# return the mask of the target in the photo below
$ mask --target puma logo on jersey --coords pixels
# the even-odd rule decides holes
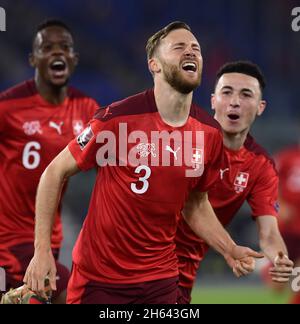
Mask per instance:
[[[61,122],[58,124],[54,123],[56,122],[51,121],[49,124],[50,127],[55,129],[58,133],[60,135],[62,135],[62,129],[61,129],[64,123],[62,122]]]
[[[224,175],[225,173],[231,171],[229,170],[231,169],[227,168],[223,170],[221,168],[220,171],[220,177],[222,181],[224,179]]]
[[[169,145],[167,146],[166,147],[166,151],[167,151],[173,154],[176,161],[178,159],[177,156],[177,154],[180,149],[180,146],[175,152]]]

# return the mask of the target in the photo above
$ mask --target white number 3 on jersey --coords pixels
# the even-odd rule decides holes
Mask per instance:
[[[144,177],[140,177],[139,180],[140,183],[141,181],[143,185],[141,189],[137,189],[137,184],[135,183],[131,183],[131,190],[135,193],[140,195],[146,193],[149,188],[149,183],[147,180],[150,178],[151,174],[151,170],[148,166],[142,165],[138,167],[137,167],[135,171],[136,174],[138,174],[142,172],[143,171],[145,171],[145,173]]]

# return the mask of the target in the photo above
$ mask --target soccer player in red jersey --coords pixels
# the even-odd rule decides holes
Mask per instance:
[[[225,256],[230,266],[240,273],[252,271],[254,258],[262,255],[244,247],[236,246],[215,216],[205,194],[218,178],[223,152],[222,134],[218,124],[197,106],[192,103],[193,90],[201,84],[202,60],[200,45],[188,26],[181,22],[173,22],[149,39],[147,46],[149,68],[154,78],[154,88],[121,101],[99,110],[87,129],[76,139],[51,163],[42,176],[37,195],[36,216],[36,246],[35,255],[28,268],[24,280],[32,290],[42,293],[44,289],[44,277],[49,274],[51,285],[55,288],[55,265],[49,243],[51,229],[58,199],[64,180],[80,170],[87,170],[98,166],[98,174],[87,216],[73,252],[73,268],[68,287],[67,303],[116,303],[120,304],[137,303],[176,303],[177,294],[178,268],[174,240],[177,224],[177,213],[184,207],[186,219],[197,233],[208,233],[207,238],[212,246]]]
[[[293,268],[293,262],[289,260],[287,250],[279,231],[277,219],[278,213],[278,176],[273,162],[262,147],[258,145],[249,133],[251,127],[257,116],[262,115],[267,104],[262,98],[265,83],[264,78],[258,66],[249,62],[239,61],[226,64],[218,71],[215,91],[211,100],[216,119],[222,127],[224,136],[225,156],[220,168],[219,181],[209,192],[209,199],[215,212],[221,223],[225,226],[229,224],[246,200],[252,209],[252,216],[257,224],[261,247],[264,253],[274,265],[271,274],[273,280],[277,282],[288,282]],[[180,217],[176,238],[176,250],[179,260],[179,290],[178,303],[189,303],[191,299],[191,293],[196,277],[196,272],[208,249],[208,245],[194,234],[186,223],[183,217]]]
[[[295,267],[300,267],[300,203],[299,205],[300,197],[300,145],[288,148],[280,152],[275,156],[275,160],[279,175],[279,199],[281,208],[280,215],[279,227],[286,244],[290,257],[295,263]],[[300,293],[296,293],[291,299],[290,303],[295,304],[300,304]]]
[[[73,38],[70,29],[63,22],[55,20],[49,20],[39,26],[33,42],[33,50],[30,56],[30,65],[35,68],[35,75],[34,80],[26,81],[0,94],[0,187],[0,267],[4,268],[6,272],[7,289],[17,287],[23,284],[23,278],[27,267],[34,254],[34,237],[35,197],[40,176],[51,161],[66,145],[84,129],[85,125],[95,113],[97,106],[96,102],[75,89],[68,86],[68,81],[78,62],[78,56],[74,50]],[[63,237],[60,215],[62,205],[58,201],[58,210],[55,214],[51,247],[57,260]],[[56,301],[63,301],[69,275],[68,269],[57,262],[59,281]]]

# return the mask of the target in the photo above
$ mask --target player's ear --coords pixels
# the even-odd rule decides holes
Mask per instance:
[[[214,110],[215,110],[215,94],[213,94],[215,93],[211,94],[211,109]]]
[[[153,74],[161,72],[161,68],[159,63],[157,59],[156,58],[152,58],[148,60],[148,66],[151,73]]]
[[[261,116],[265,110],[267,105],[267,102],[265,100],[261,100],[258,108],[257,116]]]

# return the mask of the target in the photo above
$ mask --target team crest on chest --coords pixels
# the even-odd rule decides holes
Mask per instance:
[[[136,148],[140,157],[145,158],[149,156],[150,154],[154,157],[156,157],[155,149],[155,144],[153,143],[139,143]]]
[[[192,153],[192,167],[195,169],[199,169],[202,164],[203,166],[204,158],[204,150],[202,149],[193,148]]]
[[[31,121],[29,122],[25,122],[23,125],[23,129],[26,135],[30,136],[34,135],[38,133],[39,134],[43,134],[41,126],[40,121]]]
[[[236,177],[234,182],[234,186],[235,190],[237,193],[241,193],[247,188],[249,180],[250,175],[248,174],[250,173],[240,172],[239,172]]]

